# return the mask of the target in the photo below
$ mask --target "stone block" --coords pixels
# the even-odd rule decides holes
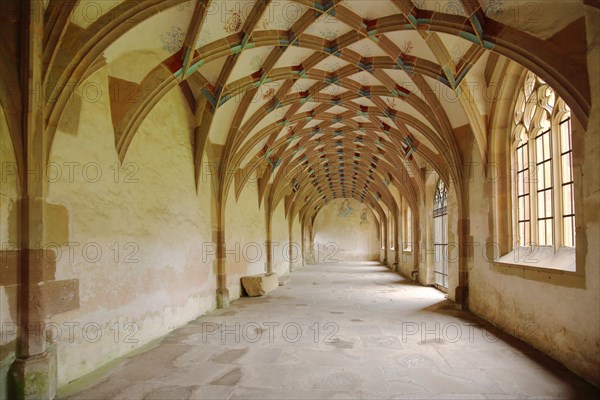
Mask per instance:
[[[279,286],[279,280],[276,274],[272,273],[270,274],[264,274],[253,276],[247,276],[241,278],[242,284],[248,296],[253,297],[262,296],[272,291]]]
[[[18,284],[18,270],[20,253],[19,250],[0,250],[0,286],[12,286]]]
[[[279,278],[279,286],[284,286],[288,284],[290,280],[290,278],[288,277],[283,277]]]
[[[29,279],[31,284],[37,284],[42,282],[54,280],[56,269],[56,253],[50,249],[34,249],[30,250],[8,250],[0,252],[0,286],[10,286],[19,284],[19,278],[18,274],[19,264],[24,253],[30,265],[31,270]]]
[[[45,221],[44,226],[46,241],[49,243],[55,243],[64,246],[69,242],[69,214],[68,210],[64,205],[51,203],[45,203]]]

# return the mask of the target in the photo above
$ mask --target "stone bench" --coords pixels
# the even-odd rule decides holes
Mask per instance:
[[[270,274],[261,274],[259,275],[242,277],[241,280],[243,286],[246,292],[249,297],[253,297],[262,296],[272,291],[279,286],[279,280],[275,272]]]

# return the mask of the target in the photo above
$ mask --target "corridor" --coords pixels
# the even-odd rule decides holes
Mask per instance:
[[[388,398],[417,399],[447,398],[464,399],[563,399],[599,398],[594,388],[555,362],[528,346],[493,329],[468,312],[460,311],[437,290],[416,285],[376,263],[353,263],[349,264],[317,264],[294,272],[289,282],[265,297],[239,299],[228,308],[209,313],[129,356],[116,360],[92,374],[73,382],[59,390],[58,397],[65,399],[222,399],[321,399]],[[535,329],[528,327],[528,334],[535,335]]]

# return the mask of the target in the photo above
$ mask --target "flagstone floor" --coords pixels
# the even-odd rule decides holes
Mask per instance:
[[[230,308],[205,315],[159,340],[146,351],[118,360],[105,372],[77,381],[59,390],[59,398],[84,399],[390,399],[573,399],[600,398],[598,390],[578,378],[558,364],[530,347],[488,326],[468,312],[460,311],[437,290],[416,285],[379,265],[371,263],[313,265],[293,273],[288,284],[261,298],[244,298],[233,303]]]

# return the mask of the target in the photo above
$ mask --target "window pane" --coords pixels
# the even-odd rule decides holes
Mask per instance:
[[[444,235],[444,243],[447,244],[449,239],[448,238],[448,234],[449,230],[448,225],[448,216],[446,213],[443,218],[444,222],[444,231],[443,229]]]
[[[565,217],[563,223],[563,227],[564,245],[566,246],[573,247],[576,245],[575,244],[574,240],[575,236],[574,217]]]
[[[536,154],[537,162],[540,163],[547,160],[551,158],[550,131],[546,131],[538,136],[536,139]]]
[[[553,243],[553,231],[554,227],[553,220],[549,219],[551,220],[546,220],[546,245],[552,245]]]
[[[551,158],[551,152],[550,139],[550,135],[551,134],[547,133],[543,135],[544,151],[544,161]]]
[[[544,161],[544,159],[542,137],[538,137],[537,139],[536,137],[536,155],[537,161],[538,163]]]
[[[572,198],[572,184],[567,185],[563,186],[563,199],[562,197],[563,205],[563,215],[570,215],[574,213],[574,210]]]
[[[548,190],[544,192],[545,200],[545,217],[551,217],[554,215],[553,210],[552,194],[552,190]]]
[[[545,210],[545,203],[544,192],[539,192],[537,198],[538,202],[537,205],[538,209],[537,210],[537,216],[538,218],[542,218],[546,217]]]
[[[525,190],[525,172],[519,172],[517,175],[517,194],[523,194]]]
[[[522,197],[518,199],[518,220],[520,221],[524,220],[525,210],[525,199]]]
[[[443,216],[439,218],[440,222],[440,239],[439,243],[446,243],[446,236],[444,220]]]
[[[545,220],[539,220],[538,223],[538,231],[539,239],[537,244],[540,245],[545,245],[545,238],[546,236],[545,231],[546,227]]]
[[[562,155],[562,179],[563,183],[570,182],[573,180],[572,175],[572,171],[571,167],[572,163],[572,156],[571,152],[566,154]]]
[[[521,221],[526,221],[530,220],[530,211],[529,196],[523,196],[518,199],[518,220]]]
[[[561,131],[561,136],[560,134],[561,140],[561,151],[564,152],[570,150],[570,144],[568,132],[566,132],[566,128],[564,124],[562,124],[560,129]]]
[[[517,170],[519,171],[523,169],[524,168],[523,151],[523,147],[519,147],[517,150]]]
[[[539,241],[538,245],[545,246],[552,245],[552,238],[553,234],[552,232],[553,228],[553,224],[552,220],[539,220],[538,223]]]
[[[528,246],[530,242],[529,238],[530,232],[529,226],[529,222],[523,222],[519,223],[519,244],[524,247]]]
[[[552,167],[551,162],[546,162],[544,165],[544,180],[545,188],[552,187]]]
[[[444,261],[442,267],[442,271],[446,276],[448,273],[448,265],[447,260],[449,259],[448,254],[448,246],[446,245],[444,246],[442,246],[443,252],[442,254],[444,258],[443,259]],[[447,286],[446,282],[443,286]],[[445,277],[444,277],[445,279],[447,278]]]
[[[519,231],[519,238],[518,242],[520,246],[525,246],[525,224],[524,222],[520,222],[518,227]]]
[[[544,165],[546,164],[541,164],[537,166],[537,173],[535,179],[536,177],[537,183],[537,191],[542,190],[545,188],[545,184],[544,177],[545,177],[544,170]]]
[[[561,122],[560,126],[561,146],[561,152],[565,152],[571,150],[571,129],[570,118],[568,118],[568,119],[562,122]]]

